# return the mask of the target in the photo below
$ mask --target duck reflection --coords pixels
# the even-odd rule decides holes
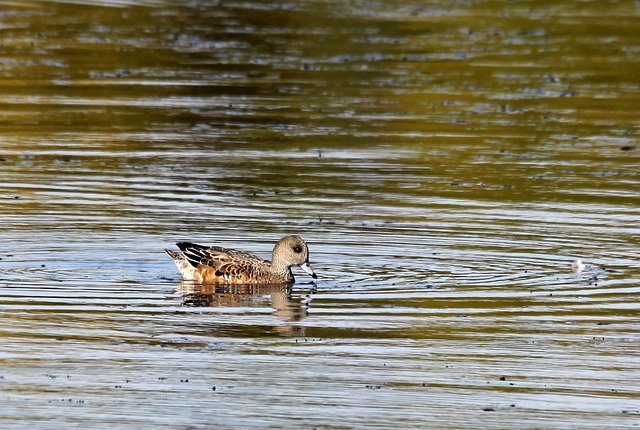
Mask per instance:
[[[291,284],[284,283],[280,284],[249,285],[221,284],[198,284],[187,281],[183,281],[178,288],[184,306],[199,307],[270,307],[275,310],[274,314],[289,323],[300,321],[307,316],[311,300],[311,295],[314,291],[315,285],[310,290],[294,292]],[[282,335],[293,336],[304,336],[304,328],[288,324],[277,329]]]

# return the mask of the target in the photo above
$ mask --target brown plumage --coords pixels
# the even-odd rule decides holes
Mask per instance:
[[[315,279],[317,277],[309,265],[309,254],[307,244],[298,236],[286,236],[275,245],[271,261],[264,260],[256,256],[236,250],[212,246],[205,246],[187,242],[176,243],[182,253],[166,250],[167,254],[173,259],[184,279],[200,283],[225,284],[250,284],[291,283],[295,281],[290,267],[298,266]]]

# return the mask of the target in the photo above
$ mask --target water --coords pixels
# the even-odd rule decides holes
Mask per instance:
[[[412,428],[626,428],[640,425],[639,305],[640,280],[639,70],[638,4],[631,2],[493,2],[442,4],[438,2],[204,2],[120,1],[83,2],[29,1],[3,4],[0,15],[0,391],[2,428],[72,428],[173,427]],[[300,270],[292,292],[278,287],[216,289],[183,284],[163,249],[182,239],[234,247],[268,257],[275,241],[287,234],[299,234],[308,240],[317,286]],[[571,270],[576,258],[587,266],[581,273]]]

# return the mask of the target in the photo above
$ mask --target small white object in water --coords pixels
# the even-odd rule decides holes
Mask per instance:
[[[572,266],[574,273],[578,273],[582,272],[585,268],[585,265],[583,264],[581,260],[578,259],[574,261]]]

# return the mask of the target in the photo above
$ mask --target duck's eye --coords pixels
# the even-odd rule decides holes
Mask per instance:
[[[302,247],[300,246],[294,246],[293,249],[295,253],[301,253],[302,251]]]

